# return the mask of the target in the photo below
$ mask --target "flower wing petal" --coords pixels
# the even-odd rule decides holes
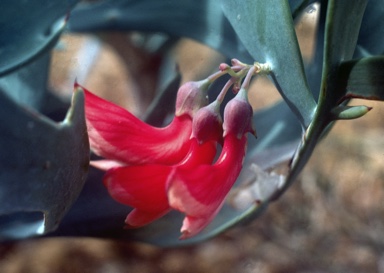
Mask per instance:
[[[189,149],[191,132],[192,121],[190,116],[184,115],[175,117],[169,125],[163,128],[159,128],[151,126],[142,121],[126,110],[95,95],[83,88],[85,93],[85,104],[86,118],[90,143],[92,150],[97,154],[103,157],[123,162],[127,164],[138,164],[159,163],[168,165],[178,163],[185,156]]]
[[[159,165],[143,165],[141,166],[128,166],[109,170],[104,177],[104,182],[111,196],[117,201],[123,204],[134,207],[141,211],[152,212],[156,212],[169,209],[165,186],[165,183],[172,167]]]

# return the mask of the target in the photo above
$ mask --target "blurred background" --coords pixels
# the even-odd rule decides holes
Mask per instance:
[[[176,273],[223,272],[265,273],[314,272],[373,272],[384,273],[384,169],[384,103],[353,100],[351,104],[366,104],[374,109],[365,116],[357,120],[338,122],[330,133],[317,147],[314,154],[296,183],[279,199],[271,204],[264,214],[253,222],[243,226],[238,226],[213,239],[197,245],[180,248],[161,248],[137,242],[116,241],[93,238],[55,238],[31,239],[18,242],[0,244],[0,272],[9,273],[99,273],[103,272],[118,273],[128,272],[153,273],[172,272]],[[149,38],[137,33],[116,33],[95,36],[77,35],[63,35],[60,45],[53,53],[50,86],[64,99],[69,99],[74,79],[92,91],[128,109],[139,117],[153,100],[157,72],[159,68],[159,56],[146,52],[141,45]],[[225,58],[213,50],[190,40],[182,39],[175,43],[170,53],[178,60],[183,82],[191,79],[207,77]],[[316,10],[310,10],[297,27],[301,49],[306,62],[311,59],[316,20]],[[261,78],[254,81],[251,97],[253,108],[265,106],[279,99],[279,95],[267,79]]]

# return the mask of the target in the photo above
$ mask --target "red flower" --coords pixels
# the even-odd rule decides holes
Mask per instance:
[[[254,132],[251,125],[252,113],[252,109],[246,98],[247,94],[245,89],[241,89],[235,98],[228,103],[225,109],[224,116],[224,145],[220,156],[214,165],[205,164],[192,169],[181,166],[175,170],[168,179],[168,197],[170,206],[186,214],[181,230],[182,234],[181,239],[189,238],[195,235],[208,225],[220,210],[224,202],[226,196],[236,180],[241,170],[246,148],[248,132]]]
[[[216,143],[211,141],[199,144],[194,137],[189,152],[184,160],[179,164],[172,166],[153,164],[123,167],[110,169],[104,177],[104,183],[108,190],[112,198],[121,203],[135,208],[131,211],[124,222],[131,227],[139,227],[147,224],[161,217],[171,209],[168,202],[166,187],[167,180],[169,176],[175,168],[183,166],[189,170],[201,164],[210,164],[216,155]]]
[[[194,236],[209,224],[222,207],[226,196],[235,182],[242,168],[247,142],[247,132],[254,132],[251,125],[253,111],[247,99],[247,90],[251,78],[256,70],[255,66],[241,65],[231,72],[233,75],[215,101],[206,107],[202,107],[206,101],[206,90],[210,83],[227,71],[221,71],[203,81],[184,84],[178,91],[174,119],[167,127],[161,128],[153,127],[143,122],[125,110],[96,96],[84,89],[86,97],[85,109],[91,147],[97,154],[108,159],[92,165],[108,171],[104,178],[104,183],[110,194],[116,201],[134,207],[125,220],[127,226],[136,227],[145,225],[161,217],[173,208],[186,214],[181,230],[183,239]],[[219,112],[220,104],[231,85],[239,86],[246,73],[246,78],[236,96],[225,107],[223,125]],[[217,143],[224,144],[220,156],[214,164]],[[83,88],[76,84],[75,88]]]
[[[139,227],[147,224],[159,218],[165,214],[171,209],[169,205],[166,189],[168,179],[175,169],[184,168],[187,170],[192,170],[202,164],[211,164],[215,157],[216,153],[216,146],[222,135],[221,119],[218,113],[218,104],[215,102],[205,107],[201,108],[194,117],[193,124],[191,144],[189,152],[181,162],[172,166],[157,164],[151,164],[113,168],[108,171],[104,178],[104,183],[108,189],[110,195],[117,201],[123,204],[131,206],[135,209],[131,211],[124,222],[131,227]]]
[[[103,169],[119,165],[131,165],[157,163],[168,165],[176,164],[182,160],[188,152],[191,144],[192,118],[196,111],[206,103],[206,91],[210,82],[206,80],[199,82],[190,82],[185,84],[179,89],[176,104],[175,117],[169,125],[163,128],[154,127],[147,124],[136,117],[126,110],[107,101],[93,94],[76,83],[74,88],[80,88],[84,90],[85,94],[85,108],[89,139],[92,150],[98,155],[108,159],[110,161],[104,161],[100,164],[95,163],[94,165]]]

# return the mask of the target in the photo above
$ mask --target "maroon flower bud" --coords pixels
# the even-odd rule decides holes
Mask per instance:
[[[175,115],[180,116],[186,114],[192,117],[200,108],[208,104],[207,92],[208,88],[211,82],[207,79],[201,81],[195,82],[188,82],[182,85],[179,89],[177,94],[176,103]]]
[[[220,108],[220,104],[217,100],[206,106],[200,109],[195,115],[193,119],[192,128],[192,137],[196,138],[200,144],[201,143],[209,141],[213,141],[222,140],[222,136],[223,132],[222,127],[222,120],[221,116],[219,112]]]
[[[226,105],[224,112],[224,121],[223,125],[224,133],[224,137],[229,134],[233,134],[240,139],[248,132],[257,135],[252,125],[253,110],[251,106],[248,101],[246,88],[241,88],[237,95]]]

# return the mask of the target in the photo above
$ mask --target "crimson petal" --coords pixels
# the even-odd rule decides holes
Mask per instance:
[[[167,165],[176,164],[182,160],[189,150],[192,121],[191,117],[187,114],[175,117],[169,125],[163,128],[159,128],[151,126],[142,121],[126,110],[93,94],[84,88],[76,84],[75,88],[83,88],[85,95],[85,108],[89,139],[92,150],[100,156],[122,162],[128,165],[139,164],[161,163]]]
[[[189,168],[193,168],[201,164],[211,164],[216,154],[216,142],[210,141],[203,144],[199,144],[196,139],[192,139],[191,148],[184,160],[177,165],[171,166],[166,166],[158,164],[153,164],[134,166],[128,166],[111,169],[107,172],[104,178],[104,183],[113,199],[121,203],[135,208],[126,218],[126,224],[130,227],[137,227],[145,225],[161,217],[171,209],[168,203],[168,199],[166,191],[166,183],[168,178],[175,168],[182,166]]]
[[[189,238],[195,235],[208,225],[219,211],[223,204],[224,200],[237,178],[241,170],[244,157],[247,140],[246,135],[239,139],[235,134],[228,134],[224,140],[224,146],[221,154],[215,165],[201,165],[191,170],[190,168],[179,168],[172,173],[168,180],[168,197],[170,206],[186,214],[181,230],[182,234],[181,239]]]

